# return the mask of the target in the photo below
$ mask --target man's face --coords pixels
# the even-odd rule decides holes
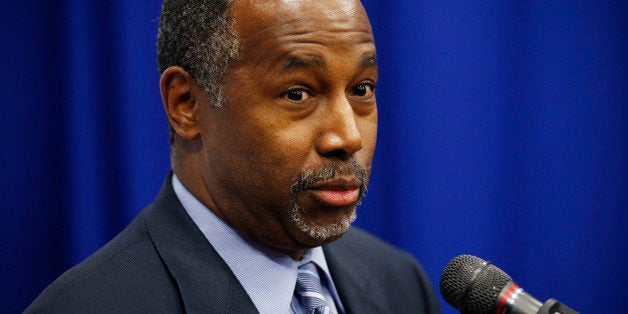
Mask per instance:
[[[201,106],[202,126],[201,137],[204,157],[203,182],[220,216],[242,233],[276,250],[292,253],[333,241],[345,233],[355,216],[355,209],[365,190],[376,141],[377,113],[374,91],[378,73],[375,61],[375,47],[368,20],[359,1],[336,0],[314,1],[259,1],[241,0],[234,3],[232,12],[241,50],[240,58],[231,68],[225,79],[226,102],[223,108],[212,108],[208,105]]]

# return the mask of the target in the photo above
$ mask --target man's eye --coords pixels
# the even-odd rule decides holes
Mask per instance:
[[[284,97],[293,102],[300,102],[305,100],[309,98],[310,96],[308,92],[306,90],[302,89],[293,89],[286,91],[283,96]]]
[[[360,97],[370,97],[374,92],[374,87],[370,84],[365,83],[361,83],[353,88],[353,94]]]

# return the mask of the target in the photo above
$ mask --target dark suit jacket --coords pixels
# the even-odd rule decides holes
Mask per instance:
[[[99,251],[62,275],[41,293],[37,299],[27,308],[26,312],[96,313],[176,313],[180,312],[201,313],[256,313],[256,308],[235,276],[187,214],[174,193],[169,176],[154,203],[149,206],[123,231]],[[331,274],[347,313],[439,313],[439,307],[427,276],[417,263],[408,255],[353,227],[340,239],[323,247]]]

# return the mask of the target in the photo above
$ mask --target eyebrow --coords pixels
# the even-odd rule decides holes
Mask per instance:
[[[315,67],[319,67],[323,68],[327,67],[327,63],[322,58],[315,56],[309,56],[289,55],[283,65],[281,72],[284,73],[288,73],[299,69]],[[362,56],[358,64],[360,68],[377,68],[377,63],[376,58],[374,54],[368,54]]]
[[[313,67],[327,67],[326,62],[322,59],[316,56],[304,56],[290,55],[284,63],[282,69],[282,73],[288,73],[298,69]]]
[[[376,56],[372,54],[367,54],[369,55],[365,55],[360,59],[359,66],[364,68],[373,67],[377,68],[377,63]]]

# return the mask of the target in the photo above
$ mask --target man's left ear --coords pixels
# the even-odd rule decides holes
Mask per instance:
[[[173,66],[166,69],[162,74],[160,82],[160,88],[165,111],[170,124],[176,133],[183,138],[190,140],[194,139],[199,136],[201,130],[198,117],[200,103],[195,91],[198,87],[190,74],[179,66]]]

